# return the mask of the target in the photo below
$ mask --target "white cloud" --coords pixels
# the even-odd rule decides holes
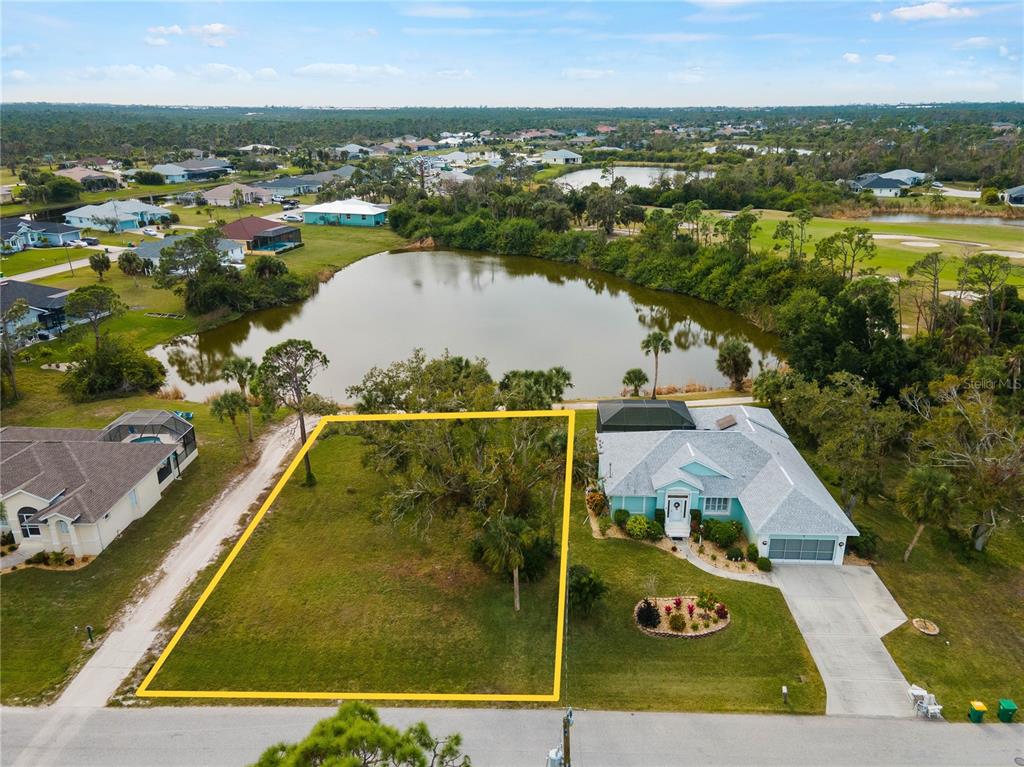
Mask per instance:
[[[192,27],[190,31],[194,34],[201,36],[222,35],[231,35],[236,34],[236,29],[222,23],[212,23],[196,27]]]
[[[925,2],[893,9],[890,13],[894,17],[904,21],[962,18],[976,16],[976,10],[966,7],[957,7],[949,2],[936,1]]]
[[[976,36],[957,41],[954,45],[954,48],[961,49],[981,49],[995,47],[998,42],[992,38],[984,36]]]
[[[32,79],[31,75],[23,69],[12,69],[10,70],[5,70],[3,74],[4,79],[13,82],[21,83],[31,81]]]
[[[605,79],[614,75],[614,70],[606,69],[580,68],[568,68],[562,70],[562,78],[570,80],[594,80]]]
[[[207,81],[220,82],[227,82],[231,81],[244,82],[252,80],[252,74],[243,68],[227,64],[211,62],[198,67],[186,67],[187,71],[193,76]]]
[[[302,66],[294,70],[295,75],[301,77],[326,78],[340,80],[346,82],[353,82],[379,76],[391,77],[404,75],[402,70],[391,65],[362,65],[339,63],[328,63],[321,62]]]
[[[158,47],[167,45],[169,41],[165,38],[159,37],[146,36],[144,39],[145,44],[151,46]]]
[[[842,55],[842,59],[846,62],[852,64],[857,64],[861,63],[862,59],[861,55],[857,53],[851,52],[847,52]]]
[[[877,23],[882,21],[884,17],[884,14],[880,12],[875,12],[870,15],[871,20]]]
[[[435,76],[439,79],[446,80],[467,80],[472,78],[473,76],[472,72],[468,69],[446,69],[435,72]]]
[[[27,52],[27,47],[22,44],[17,44],[3,48],[0,54],[0,58],[5,60],[10,59],[19,58]]]
[[[88,66],[76,73],[79,78],[94,80],[142,80],[163,81],[172,80],[175,76],[174,71],[163,65],[156,65],[142,66],[135,64],[124,65]]]
[[[147,31],[152,35],[157,35],[161,36],[168,35],[183,35],[183,30],[180,25],[174,24],[176,25],[164,26],[157,26],[149,27]]]
[[[279,76],[276,70],[270,67],[265,67],[255,71],[254,76],[257,80],[271,81],[278,80]]]
[[[896,60],[896,56],[889,54],[878,54],[874,57],[876,62],[883,63],[891,63]]]
[[[200,39],[203,44],[209,47],[223,48],[227,46],[227,40],[221,37],[201,37]]]

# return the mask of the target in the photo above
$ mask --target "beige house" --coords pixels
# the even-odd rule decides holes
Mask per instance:
[[[102,430],[67,428],[3,427],[0,431],[0,499],[4,504],[8,525],[21,554],[65,550],[76,557],[98,555],[135,520],[145,515],[160,499],[163,492],[198,455],[193,425],[179,416],[166,411],[144,410],[126,413]]]
[[[209,204],[214,206],[231,207],[234,203],[234,195],[236,190],[242,193],[243,204],[251,204],[261,202],[271,202],[272,191],[234,182],[219,186],[203,192],[202,196]]]

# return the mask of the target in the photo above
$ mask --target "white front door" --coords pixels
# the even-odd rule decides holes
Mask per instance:
[[[688,536],[690,523],[689,516],[689,505],[690,499],[688,494],[678,495],[668,494],[666,498],[666,533],[671,537],[683,537]]]

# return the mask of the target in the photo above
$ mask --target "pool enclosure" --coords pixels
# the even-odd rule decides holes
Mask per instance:
[[[180,476],[180,471],[190,462],[197,450],[197,446],[194,428],[191,423],[169,411],[159,410],[139,410],[123,414],[104,429],[100,439],[109,442],[127,442],[131,443],[160,442],[179,445],[176,452],[170,456],[158,472],[158,479],[161,483],[173,473]]]

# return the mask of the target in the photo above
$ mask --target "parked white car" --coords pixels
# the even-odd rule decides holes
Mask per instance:
[[[286,214],[282,216],[282,221],[295,222],[302,222],[303,220],[302,216],[297,214]]]
[[[145,235],[154,237],[158,236],[157,230],[151,227],[147,227],[142,229],[142,233]]]
[[[80,238],[75,240],[70,240],[67,244],[75,248],[80,248],[85,247],[89,244]]]

